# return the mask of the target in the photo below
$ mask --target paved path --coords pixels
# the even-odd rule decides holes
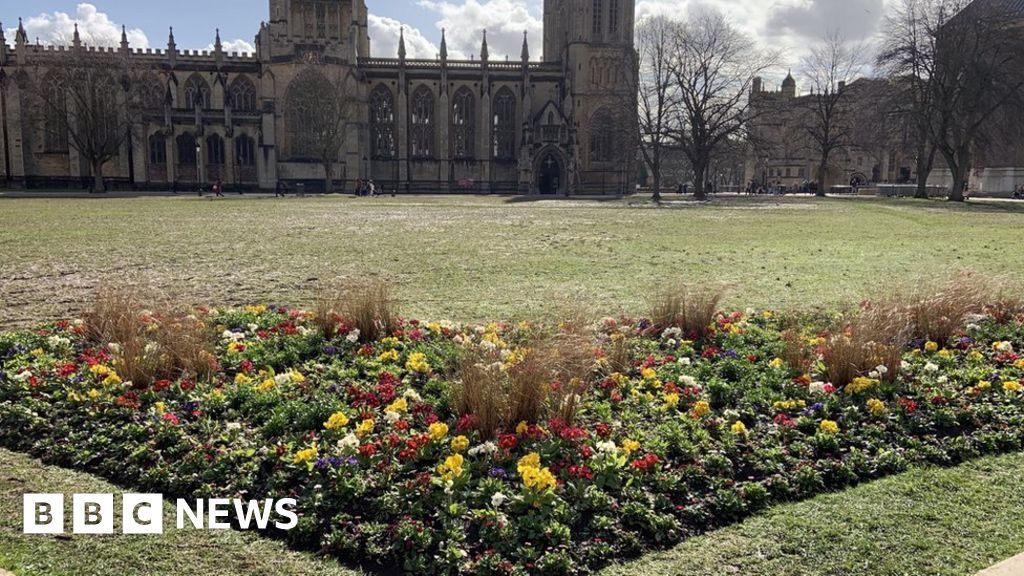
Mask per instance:
[[[977,574],[976,576],[1024,576],[1024,554],[1021,554],[996,565]]]

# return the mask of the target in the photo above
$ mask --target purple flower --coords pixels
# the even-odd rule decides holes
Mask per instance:
[[[333,356],[337,354],[337,348],[333,346],[328,345],[323,347],[323,352],[324,354],[329,356]]]
[[[507,478],[507,473],[505,469],[498,467],[494,467],[489,470],[488,475],[493,478]]]

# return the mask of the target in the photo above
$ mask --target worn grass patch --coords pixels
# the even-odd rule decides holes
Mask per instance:
[[[585,301],[601,312],[643,312],[652,291],[667,281],[726,284],[732,289],[725,305],[779,308],[844,305],[887,284],[908,283],[959,267],[1022,278],[1024,251],[1013,248],[1024,214],[1024,204],[973,202],[965,206],[940,202],[847,198],[734,198],[676,208],[646,209],[641,201],[535,201],[489,197],[323,198],[231,198],[217,201],[192,196],[176,198],[97,199],[0,199],[0,327],[22,326],[81,311],[100,282],[146,281],[196,304],[225,304],[264,301],[310,306],[319,282],[343,276],[381,275],[397,281],[407,315],[462,320],[535,317],[565,299]]]

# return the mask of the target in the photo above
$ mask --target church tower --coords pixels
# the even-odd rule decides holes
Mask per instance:
[[[353,63],[360,57],[368,57],[370,48],[365,0],[270,0],[270,22],[262,28],[258,38],[261,52],[266,50],[265,59],[278,59],[290,57],[309,59],[325,58],[336,61],[340,60]]]
[[[633,173],[635,141],[637,64],[634,46],[635,0],[544,0],[544,62],[561,63],[566,80],[563,109],[571,123],[573,160],[570,178],[574,190],[581,192],[627,192],[634,181]]]

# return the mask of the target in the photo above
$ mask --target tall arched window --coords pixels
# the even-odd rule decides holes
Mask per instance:
[[[231,84],[229,90],[229,101],[232,108],[235,111],[251,112],[256,110],[256,90],[254,84],[245,76],[239,76]]]
[[[235,163],[239,166],[254,166],[256,162],[255,151],[255,144],[254,139],[244,134],[242,134],[235,138]]]
[[[609,32],[614,35],[618,33],[620,20],[620,11],[619,0],[609,0]]]
[[[590,161],[602,163],[615,161],[615,128],[616,124],[614,115],[606,108],[601,108],[593,115],[590,125],[591,129],[590,144]]]
[[[473,93],[466,87],[462,87],[456,93],[452,102],[451,126],[452,158],[457,159],[471,159],[475,156],[474,152],[475,144],[474,138],[475,132],[475,109]]]
[[[161,134],[154,134],[149,137],[149,161],[150,165],[166,165],[166,142],[165,137]]]
[[[595,40],[597,40],[601,37],[603,30],[603,0],[593,0],[593,17],[592,32]]]
[[[333,120],[326,118],[329,114],[326,108],[337,104],[336,92],[338,88],[317,69],[310,67],[299,73],[289,86],[286,95],[286,121],[292,158],[296,160],[311,160],[320,159],[326,146],[332,143]]]
[[[44,92],[43,113],[44,147],[46,152],[55,153],[64,153],[68,151],[69,147],[68,133],[66,124],[67,118],[67,104],[66,91],[58,74],[51,73],[42,79]]]
[[[374,159],[387,160],[394,158],[396,151],[394,133],[395,118],[393,100],[391,92],[386,86],[380,85],[371,93],[370,102],[371,154]]]
[[[429,88],[422,85],[414,94],[412,101],[411,114],[411,154],[413,158],[423,159],[432,157],[434,140],[434,98]]]
[[[506,86],[498,92],[494,99],[493,156],[497,161],[514,161],[516,156],[516,97]]]
[[[211,134],[206,139],[206,158],[207,164],[214,165],[222,165],[225,163],[224,142],[220,135],[216,134]]]
[[[178,164],[185,166],[194,166],[197,164],[196,145],[196,139],[191,133],[185,133],[178,136],[176,140],[177,148]]]
[[[198,107],[204,110],[211,108],[211,92],[208,84],[198,74],[193,74],[186,83],[184,91],[186,109],[193,110]]]

